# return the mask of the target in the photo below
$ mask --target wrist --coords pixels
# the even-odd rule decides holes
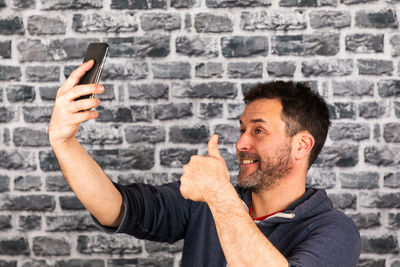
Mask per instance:
[[[238,197],[237,193],[233,185],[228,181],[228,182],[219,187],[218,188],[215,192],[211,193],[206,201],[209,206],[218,205],[218,204],[227,202],[234,201],[234,199]]]

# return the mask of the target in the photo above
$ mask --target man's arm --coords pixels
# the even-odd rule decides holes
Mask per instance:
[[[261,266],[265,267],[272,266],[276,267],[289,265],[286,259],[260,231],[249,215],[243,204],[229,180],[229,173],[226,167],[225,162],[218,150],[218,139],[214,136],[210,138],[208,145],[209,157],[197,156],[193,156],[188,164],[184,167],[181,179],[181,192],[184,197],[196,201],[202,201],[207,203],[213,215],[217,230],[219,239],[227,261],[228,266]]]
[[[78,130],[79,124],[87,120],[97,118],[98,114],[97,111],[91,109],[99,105],[101,101],[96,98],[92,98],[75,101],[76,97],[94,93],[101,93],[105,90],[102,86],[93,84],[89,85],[77,85],[80,79],[93,65],[93,61],[88,61],[75,70],[70,76],[62,87],[58,90],[48,131],[50,143],[66,180],[79,199],[86,208],[98,221],[104,225],[114,227],[118,226],[121,221],[123,213],[123,203],[121,195],[101,168],[79,143],[75,136]]]

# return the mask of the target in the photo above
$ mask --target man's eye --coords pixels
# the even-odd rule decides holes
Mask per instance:
[[[258,134],[262,133],[264,132],[260,129],[256,129],[255,131],[257,135]]]

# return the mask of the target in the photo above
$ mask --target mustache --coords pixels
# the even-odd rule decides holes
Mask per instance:
[[[239,154],[239,159],[242,160],[259,160],[259,156],[256,154],[251,153],[247,152],[240,151]]]

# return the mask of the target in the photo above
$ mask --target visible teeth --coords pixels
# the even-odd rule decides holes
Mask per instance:
[[[256,161],[254,160],[242,160],[243,165],[244,164],[248,164],[253,163]]]

